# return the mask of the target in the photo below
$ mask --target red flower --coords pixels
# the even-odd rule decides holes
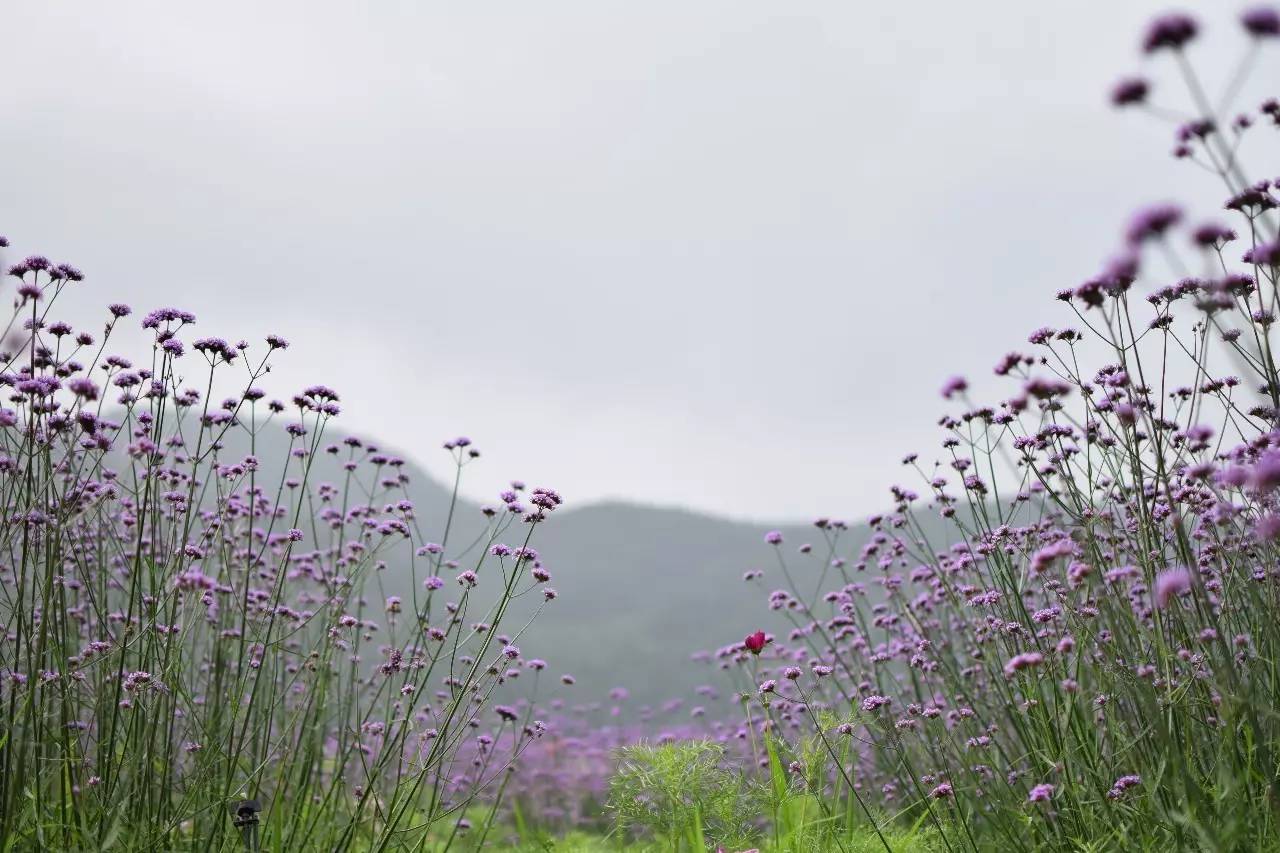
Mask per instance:
[[[744,644],[748,651],[758,656],[768,642],[768,639],[763,631],[757,631],[744,639]]]

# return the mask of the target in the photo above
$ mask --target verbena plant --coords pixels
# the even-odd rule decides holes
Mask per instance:
[[[309,387],[287,402],[269,401],[258,385],[287,344],[274,335],[258,346],[193,335],[194,315],[174,308],[152,311],[140,323],[151,344],[128,358],[110,352],[131,309],[113,304],[100,341],[51,317],[54,302],[83,278],[70,266],[31,256],[9,270],[18,290],[0,356],[5,397],[0,424],[0,848],[182,850],[421,849],[433,825],[449,839],[469,829],[461,813],[479,792],[500,788],[507,766],[542,728],[524,709],[494,703],[494,689],[543,662],[525,659],[511,637],[498,633],[518,595],[555,598],[529,539],[562,499],[551,489],[507,490],[474,540],[456,543],[454,503],[436,543],[427,540],[407,492],[401,461],[351,438],[329,445],[322,436],[338,409],[338,395],[324,386]],[[412,598],[366,599],[368,581],[384,569],[412,577]],[[466,438],[445,443],[459,471],[479,454]],[[338,481],[316,483],[313,468],[323,459]],[[259,445],[283,454],[259,461]]]
[[[946,849],[1280,849],[1280,379],[1272,337],[1280,294],[1277,181],[1250,171],[1245,154],[1274,154],[1280,117],[1276,99],[1233,118],[1226,112],[1258,47],[1280,36],[1280,13],[1256,8],[1242,18],[1251,46],[1221,99],[1211,100],[1186,55],[1199,26],[1184,14],[1154,21],[1144,41],[1148,54],[1169,55],[1190,92],[1191,111],[1178,126],[1175,155],[1206,169],[1226,186],[1222,218],[1185,227],[1182,209],[1164,204],[1135,215],[1118,256],[1100,275],[1059,294],[1070,325],[1032,332],[1032,352],[1005,355],[994,371],[1015,384],[1007,398],[973,402],[963,379],[948,381],[943,394],[956,407],[940,420],[945,434],[936,462],[912,453],[904,462],[922,477],[924,497],[906,486],[893,487],[894,510],[872,520],[873,536],[860,550],[849,546],[843,523],[817,520],[817,542],[786,558],[781,534],[769,534],[789,587],[772,593],[769,603],[793,625],[785,636],[755,635],[721,653],[753,676],[751,732],[777,737],[796,781],[833,805],[849,796],[846,822],[878,826],[881,812],[936,827]],[[1115,88],[1116,105],[1140,108],[1150,94],[1147,81],[1132,78]],[[798,745],[814,733],[824,746],[816,756]],[[1260,132],[1266,148],[1246,144]]]

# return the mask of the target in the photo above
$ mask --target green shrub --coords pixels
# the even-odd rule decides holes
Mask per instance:
[[[619,830],[630,835],[648,835],[668,843],[671,849],[705,849],[709,843],[737,850],[752,846],[761,829],[761,818],[767,808],[764,790],[736,770],[726,767],[723,746],[707,741],[688,741],[658,745],[641,744],[620,749],[618,768],[610,783],[608,806],[613,813]]]

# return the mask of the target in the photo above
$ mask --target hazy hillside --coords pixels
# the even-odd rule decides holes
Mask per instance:
[[[690,652],[727,645],[766,623],[777,624],[767,609],[767,590],[741,580],[746,568],[764,568],[766,581],[777,572],[770,549],[761,539],[767,527],[745,524],[687,511],[609,502],[568,512],[538,533],[540,550],[548,560],[562,597],[554,603],[560,605],[532,627],[527,645],[577,676],[583,691],[603,691],[616,684],[628,686],[636,700],[658,702],[674,696],[690,696],[695,685],[719,681],[718,670],[689,662]],[[783,528],[787,538],[798,543],[801,530]]]

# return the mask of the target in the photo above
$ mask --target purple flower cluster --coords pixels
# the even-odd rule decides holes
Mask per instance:
[[[529,658],[501,628],[511,599],[541,587],[551,577],[524,532],[518,549],[496,544],[510,517],[478,514],[466,534],[485,544],[474,555],[452,521],[426,541],[403,462],[354,436],[326,443],[341,397],[331,387],[313,384],[281,402],[257,387],[289,344],[271,334],[264,345],[191,334],[196,314],[176,308],[153,309],[139,322],[150,350],[129,356],[113,352],[131,308],[113,303],[99,339],[48,315],[82,272],[34,254],[9,269],[17,290],[16,312],[0,352],[0,490],[6,558],[0,560],[0,721],[0,837],[55,838],[66,848],[97,847],[128,812],[131,839],[145,849],[175,849],[198,837],[215,848],[240,843],[238,829],[191,790],[262,791],[278,814],[315,816],[271,825],[271,847],[347,849],[387,843],[411,814],[387,815],[384,804],[415,790],[412,823],[440,821],[493,787],[514,758],[546,731],[512,696],[523,674],[533,683],[546,662]],[[556,490],[534,488],[523,520],[540,523],[564,502]],[[469,439],[447,443],[459,468],[480,456]],[[54,831],[40,802],[56,802],[68,822]],[[484,754],[471,773],[457,773],[460,760]],[[456,573],[462,588],[447,593],[441,574]],[[375,577],[379,595],[365,595]]]
[[[1177,156],[1195,161],[1222,180],[1224,221],[1190,223],[1183,207],[1166,203],[1140,209],[1120,236],[1118,252],[1096,275],[1058,292],[1067,325],[1040,326],[1027,337],[1033,352],[1010,351],[994,367],[1013,387],[989,400],[971,400],[963,377],[945,381],[939,445],[903,458],[923,486],[893,485],[889,512],[871,518],[864,540],[826,524],[815,525],[824,542],[776,554],[788,587],[770,592],[767,606],[790,623],[765,650],[728,645],[711,658],[759,689],[741,692],[755,736],[777,738],[782,761],[803,766],[811,790],[833,797],[880,798],[877,807],[926,819],[944,805],[962,815],[961,849],[1019,836],[1034,813],[1034,847],[1090,836],[1093,844],[1194,845],[1179,803],[1198,803],[1198,831],[1245,850],[1280,844],[1263,807],[1280,766],[1280,724],[1262,709],[1275,705],[1269,662],[1280,655],[1280,629],[1273,615],[1280,598],[1280,342],[1271,341],[1280,311],[1280,178],[1246,178],[1243,152],[1273,157],[1275,146],[1251,150],[1250,128],[1280,123],[1280,104],[1273,97],[1249,114],[1218,115],[1185,55],[1201,26],[1186,14],[1170,14],[1153,21],[1142,40],[1145,53],[1169,55],[1189,84],[1194,118],[1177,129]],[[1242,15],[1243,30],[1258,42],[1280,36],[1280,12],[1261,6]],[[833,750],[854,747],[848,763],[814,774],[805,749],[838,734]],[[1146,78],[1127,78],[1111,92],[1116,106],[1144,105],[1152,90]],[[1223,778],[1237,780],[1231,797],[1221,796]]]

